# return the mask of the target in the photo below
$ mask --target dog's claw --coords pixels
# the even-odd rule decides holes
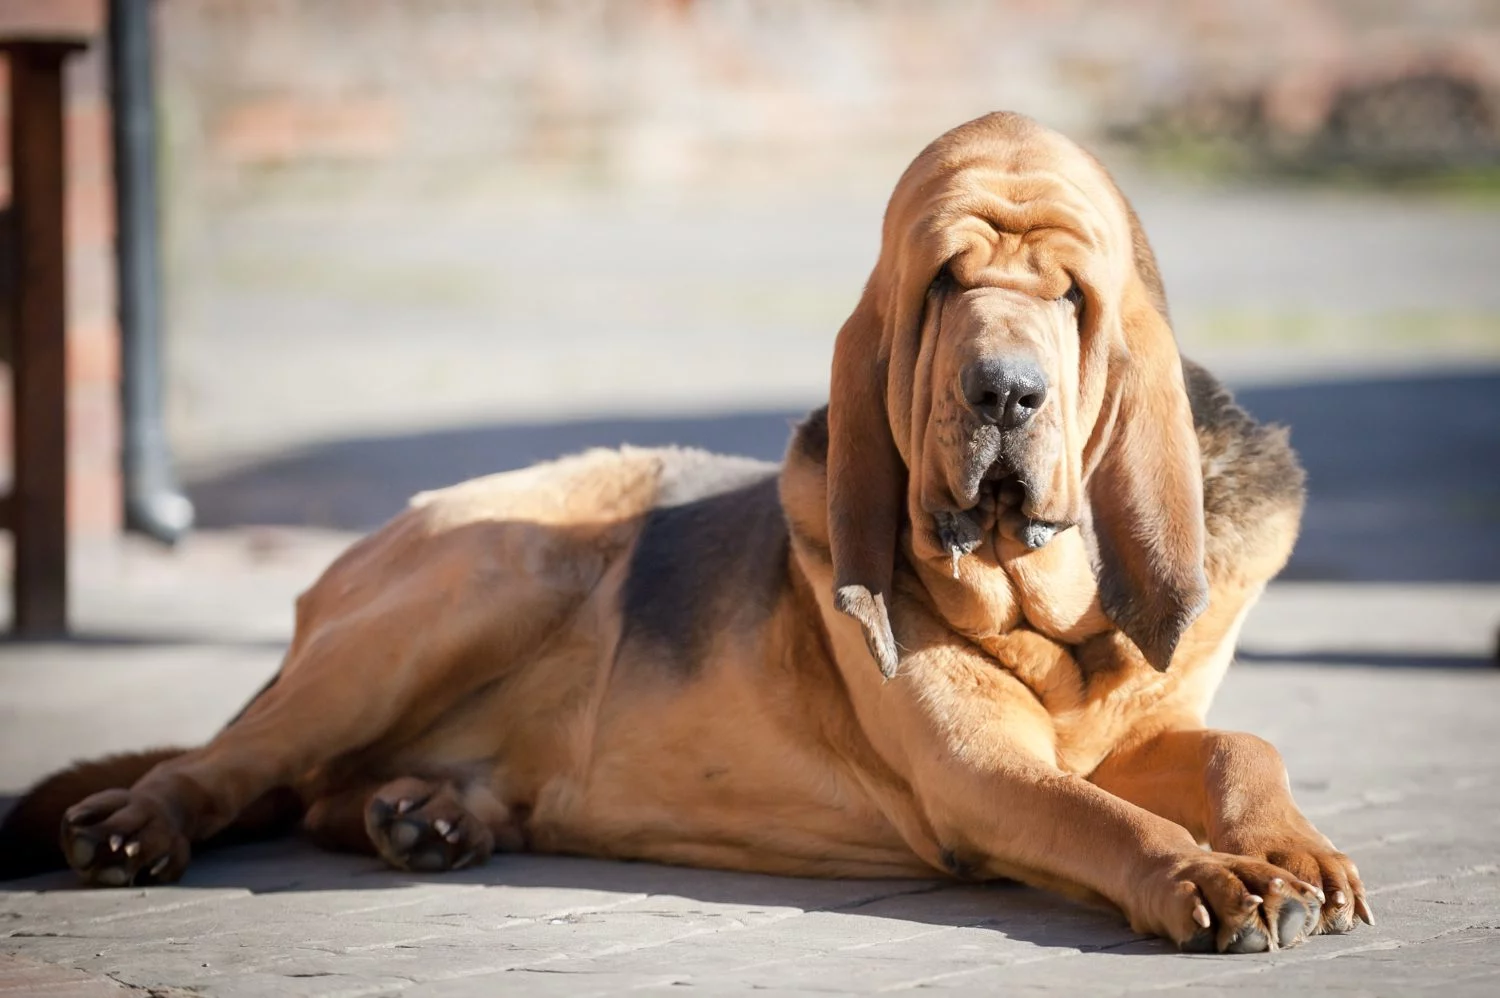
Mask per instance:
[[[1199,926],[1205,929],[1209,928],[1211,924],[1211,917],[1206,907],[1201,902],[1195,906],[1193,913],[1193,919]]]
[[[128,857],[132,858],[140,852],[141,846],[138,841],[133,841],[126,844],[123,849],[124,854]]]
[[[122,835],[118,834],[114,834],[109,837],[108,844],[110,852],[119,852],[124,842]]]
[[[1373,926],[1375,923],[1373,913],[1363,896],[1356,899],[1356,911],[1360,918],[1368,925]]]
[[[962,553],[959,547],[955,544],[950,546],[951,561],[952,569],[952,576],[955,580],[959,579],[959,565]]]
[[[152,877],[156,877],[166,868],[170,861],[171,856],[163,856],[150,868],[149,873]]]
[[[446,837],[453,826],[447,820],[439,818],[433,822],[433,827],[440,836]]]

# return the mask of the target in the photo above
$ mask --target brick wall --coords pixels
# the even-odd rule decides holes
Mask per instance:
[[[102,0],[8,0],[0,6],[0,32],[88,32],[97,39],[87,53],[74,58],[68,67],[65,133],[68,161],[66,204],[69,256],[67,277],[68,315],[69,520],[75,533],[101,535],[117,530],[121,521],[119,473],[119,359],[113,276],[113,214],[109,128],[102,47]],[[0,483],[8,483],[12,472],[11,406],[8,368],[0,363]],[[0,202],[9,199],[9,117],[8,78],[0,59]]]
[[[527,182],[714,187],[744,183],[844,183],[872,155],[897,145],[905,158],[944,123],[1000,107],[1024,110],[1069,133],[1086,135],[1137,119],[1146,107],[1207,91],[1264,90],[1270,116],[1288,128],[1310,127],[1337,80],[1433,59],[1500,85],[1500,7],[1491,0],[1130,0],[986,0],[819,0],[791,5],[780,0],[554,0],[536,3],[449,0],[434,5],[406,0],[163,0],[165,74],[180,165],[205,182],[198,195],[238,198],[301,168],[354,163],[395,187],[502,174]]]

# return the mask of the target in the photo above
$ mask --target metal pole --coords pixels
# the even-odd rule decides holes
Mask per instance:
[[[163,423],[159,233],[151,0],[109,0],[108,30],[117,232],[117,270],[122,359],[123,484],[126,527],[171,545],[192,526],[193,506],[178,486]]]

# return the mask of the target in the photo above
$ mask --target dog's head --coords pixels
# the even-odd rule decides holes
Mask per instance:
[[[1200,457],[1181,371],[1153,257],[1131,209],[1097,161],[1070,141],[1022,116],[1001,113],[972,121],[941,136],[903,174],[887,208],[880,256],[860,302],[836,342],[829,409],[828,496],[836,605],[859,621],[883,673],[894,675],[898,657],[886,607],[898,541],[908,521],[914,558],[957,559],[1005,535],[1036,549],[1070,526],[1088,530],[1094,544],[1101,607],[1158,670],[1167,668],[1181,634],[1206,604]]]

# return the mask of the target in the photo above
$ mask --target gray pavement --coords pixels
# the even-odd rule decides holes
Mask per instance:
[[[1500,994],[1500,764],[1493,745],[1500,713],[1500,307],[1492,262],[1500,258],[1500,213],[1494,206],[1261,192],[1177,192],[1129,183],[1160,250],[1185,343],[1231,382],[1256,415],[1288,423],[1310,472],[1311,500],[1297,556],[1251,618],[1212,720],[1267,736],[1284,751],[1300,803],[1361,864],[1379,924],[1273,956],[1181,956],[1131,933],[1119,918],[1016,886],[795,880],[579,859],[513,856],[455,875],[416,877],[283,840],[202,856],[179,886],[108,892],[75,890],[65,874],[0,885],[0,994],[417,995],[696,993],[856,994],[919,989],[965,993],[1302,992]],[[83,546],[74,562],[75,642],[0,645],[0,793],[13,792],[74,756],[207,738],[275,668],[291,627],[291,600],[350,539],[392,513],[411,492],[596,444],[681,442],[768,457],[779,455],[791,418],[822,397],[831,337],[872,259],[880,192],[854,191],[845,207],[674,205],[663,211],[578,202],[432,212],[427,225],[371,208],[258,206],[224,216],[201,271],[213,278],[178,301],[175,432],[206,527],[171,554],[132,540]],[[566,268],[581,243],[591,246],[588,282]]]

